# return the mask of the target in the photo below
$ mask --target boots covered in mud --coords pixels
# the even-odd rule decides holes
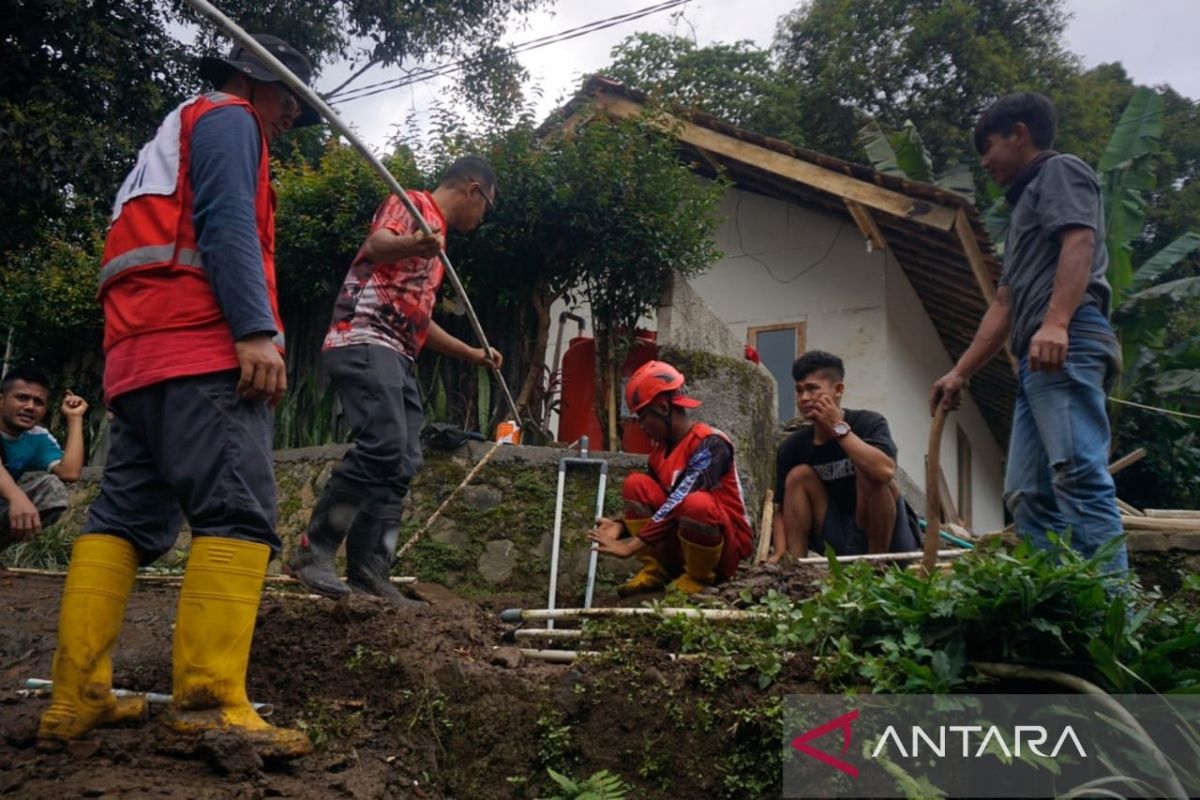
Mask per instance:
[[[402,521],[402,508],[399,504],[381,505],[373,510],[362,509],[354,520],[347,541],[347,583],[351,589],[380,597],[399,607],[423,607],[425,603],[405,597],[390,580],[390,573],[394,560]]]

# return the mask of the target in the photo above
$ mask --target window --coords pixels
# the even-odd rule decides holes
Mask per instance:
[[[972,455],[970,441],[961,426],[956,426],[957,432],[957,507],[960,518],[964,526],[970,528],[972,524],[972,508],[971,504],[972,496]]]
[[[792,363],[805,350],[805,323],[790,323],[749,328],[747,334],[748,343],[758,352],[763,364],[775,378],[777,383],[777,411],[780,422],[795,418],[798,413],[795,402],[794,381],[791,374]]]

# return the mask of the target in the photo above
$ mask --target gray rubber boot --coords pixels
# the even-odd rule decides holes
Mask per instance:
[[[360,516],[358,503],[353,497],[326,488],[314,507],[309,525],[288,562],[288,572],[313,592],[336,599],[348,595],[351,589],[339,579],[336,570],[336,554],[339,547],[353,526],[356,517]]]
[[[373,512],[363,510],[355,519],[347,540],[347,584],[353,590],[375,595],[401,607],[420,607],[428,604],[406,597],[390,580],[390,570],[393,563],[401,525],[401,512],[398,506],[382,506]]]

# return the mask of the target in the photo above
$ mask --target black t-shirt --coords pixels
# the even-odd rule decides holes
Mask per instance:
[[[810,465],[822,479],[830,497],[830,502],[842,513],[852,513],[856,507],[856,469],[837,440],[832,439],[818,446],[814,445],[815,426],[809,425],[795,432],[780,445],[777,455],[776,482],[774,503],[783,505],[786,479],[789,472],[797,466]],[[855,435],[895,459],[898,452],[885,419],[881,414],[867,410],[844,410],[845,420]]]

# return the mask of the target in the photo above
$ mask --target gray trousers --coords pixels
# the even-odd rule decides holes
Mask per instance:
[[[408,492],[410,482],[422,465],[420,433],[424,420],[419,388],[409,359],[386,347],[377,345],[353,345],[326,350],[322,357],[342,403],[344,413],[351,429],[354,444],[332,476],[325,491],[355,496],[367,511],[384,506],[399,506]]]
[[[62,480],[51,472],[24,472],[17,481],[18,486],[38,510],[43,530],[53,524],[69,506],[68,490]],[[0,552],[18,540],[10,531],[9,513],[9,504],[0,498]]]

